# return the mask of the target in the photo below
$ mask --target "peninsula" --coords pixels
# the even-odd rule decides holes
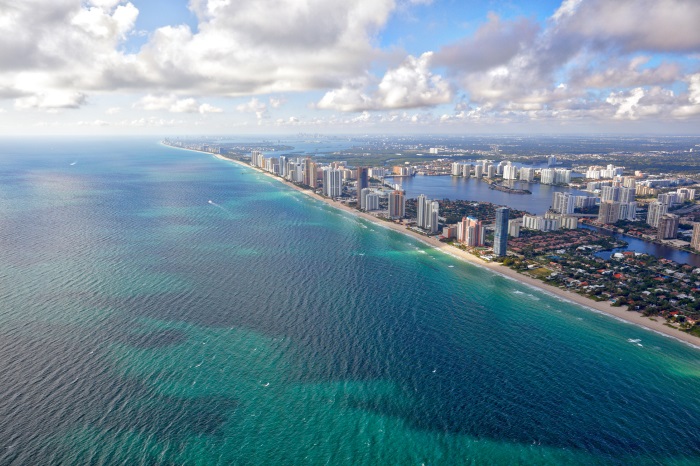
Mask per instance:
[[[564,300],[575,303],[590,310],[608,315],[621,321],[626,322],[683,342],[700,349],[700,338],[667,325],[662,321],[649,318],[637,312],[613,306],[610,301],[596,301],[576,293],[547,284],[530,276],[524,275],[498,262],[485,260],[466,251],[439,240],[437,235],[429,236],[410,228],[403,221],[386,221],[368,213],[356,209],[336,200],[317,194],[312,190],[291,182],[287,182],[278,176],[249,164],[241,160],[230,158],[210,150],[200,150],[193,148],[174,147],[192,151],[207,153],[219,159],[238,164],[283,183],[299,192],[333,207],[382,227],[387,228],[410,237],[460,260],[489,270],[502,276],[519,282],[550,294]]]

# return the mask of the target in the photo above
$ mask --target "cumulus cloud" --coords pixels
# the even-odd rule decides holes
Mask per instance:
[[[267,104],[254,97],[250,99],[251,100],[246,103],[241,104],[236,107],[237,111],[245,113],[253,113],[256,115],[257,119],[261,119],[267,116]]]
[[[532,45],[540,28],[533,20],[522,18],[512,21],[502,21],[495,13],[489,13],[487,23],[480,27],[473,36],[467,37],[453,44],[447,45],[437,52],[435,58],[435,64],[447,66],[452,70],[461,71],[473,71],[486,70],[505,64],[516,55]]]
[[[132,107],[150,111],[159,111],[163,110],[173,113],[220,113],[224,110],[205,103],[201,105],[195,98],[189,98],[179,99],[175,94],[165,95],[156,95],[148,94],[135,103]]]
[[[700,17],[700,3],[695,0],[589,0],[584,2],[570,1],[564,3],[570,11],[555,18],[561,20],[568,34],[572,34],[601,46],[614,46],[626,51],[688,52],[700,49],[700,29],[697,22]]]
[[[38,93],[31,96],[19,98],[15,100],[15,108],[22,110],[31,109],[44,109],[48,110],[53,109],[74,109],[79,107],[85,103],[87,99],[86,95],[80,92],[64,91],[55,91],[47,93]]]
[[[370,81],[366,78],[348,82],[341,88],[327,92],[318,104],[318,108],[327,109],[335,109],[345,111],[356,111],[384,109],[410,108],[432,106],[450,102],[453,94],[451,85],[439,75],[433,74],[430,69],[433,52],[427,52],[418,57],[410,56],[398,67],[388,70],[377,86],[376,90],[370,97],[366,90]]]
[[[126,37],[134,31],[138,9],[126,0],[24,0],[20,2],[1,2],[0,7],[0,88],[25,95],[69,88],[85,93],[125,89],[150,91],[155,89],[195,95],[217,94],[233,96],[318,89],[340,84],[344,79],[361,74],[381,52],[374,47],[376,34],[385,24],[395,6],[394,0],[308,0],[303,5],[293,0],[243,0],[235,2],[216,0],[191,0],[190,7],[200,20],[196,32],[185,25],[165,26],[154,31],[138,53],[128,54],[119,49]]]

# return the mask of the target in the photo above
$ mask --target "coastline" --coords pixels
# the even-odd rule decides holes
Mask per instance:
[[[531,277],[519,273],[499,263],[489,262],[479,258],[465,251],[441,242],[435,238],[422,235],[412,231],[399,224],[382,220],[372,215],[349,207],[336,201],[323,197],[303,188],[241,161],[228,158],[221,155],[197,150],[173,147],[177,149],[182,149],[211,155],[218,159],[238,164],[283,183],[291,188],[312,198],[321,201],[330,206],[354,216],[364,219],[378,226],[387,228],[419,241],[431,247],[455,258],[489,270],[506,278],[511,279],[530,287],[585,308],[590,311],[604,314],[616,319],[673,339],[700,350],[700,339],[692,335],[664,325],[664,321],[654,321],[636,312],[613,306],[607,301],[595,301],[579,294],[550,285]]]

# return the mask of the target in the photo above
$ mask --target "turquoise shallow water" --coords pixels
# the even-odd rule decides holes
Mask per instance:
[[[698,464],[700,460],[700,350],[571,305],[452,258],[405,237],[331,209],[250,170],[201,154],[165,148],[150,140],[4,141],[0,143],[0,464]]]

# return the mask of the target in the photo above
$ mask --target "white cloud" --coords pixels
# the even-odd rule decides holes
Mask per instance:
[[[135,103],[132,107],[150,111],[167,111],[173,113],[220,113],[224,111],[209,104],[200,104],[195,98],[189,98],[179,99],[175,94],[157,96],[157,95],[148,94]]]
[[[259,99],[254,97],[246,103],[238,105],[236,108],[237,111],[245,113],[255,113],[258,120],[259,120],[267,116],[267,104],[258,100]]]
[[[600,46],[609,46],[618,47],[626,51],[652,51],[671,52],[696,51],[700,46],[700,29],[697,22],[700,17],[700,2],[693,0],[589,0],[581,3],[569,14],[554,18],[560,20],[567,33],[592,42]]]
[[[97,119],[98,120],[88,121],[78,121],[77,124],[78,126],[82,126],[101,127],[108,126],[111,124],[107,122],[106,121]]]
[[[26,97],[19,98],[15,100],[15,108],[20,110],[33,109],[42,109],[49,110],[77,108],[84,104],[87,99],[86,95],[79,92],[65,91],[53,91],[46,93],[39,93]]]
[[[319,102],[317,106],[322,109],[334,109],[344,111],[359,111],[366,110],[410,108],[432,106],[450,102],[453,94],[450,84],[439,75],[433,74],[430,69],[433,52],[427,52],[418,57],[408,56],[404,62],[396,68],[388,70],[371,96],[366,89],[372,81],[368,78],[346,82],[342,88],[327,92]]]

